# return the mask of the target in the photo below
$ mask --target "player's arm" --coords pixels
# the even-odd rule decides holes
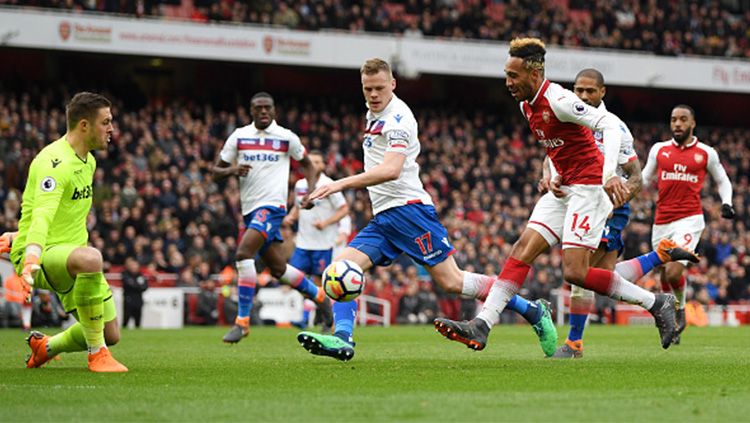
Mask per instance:
[[[735,213],[732,203],[732,185],[724,168],[720,163],[717,152],[712,148],[710,148],[708,156],[707,167],[717,185],[718,190],[722,203],[721,216],[727,219],[732,219],[735,217]]]
[[[61,204],[63,194],[70,181],[70,169],[66,166],[53,165],[47,158],[38,158],[32,162],[27,183],[33,185],[29,188],[34,190],[34,206],[30,210],[30,222],[26,236],[25,257],[24,266],[20,276],[29,285],[33,285],[34,276],[40,269],[39,261],[43,250],[46,244],[51,224]]]
[[[606,112],[590,106],[583,102],[573,95],[565,93],[562,97],[550,102],[551,107],[556,116],[560,121],[574,123],[587,127],[593,130],[602,132],[603,136],[604,153],[603,182],[606,182],[615,176],[621,144],[621,134],[618,119]]]
[[[217,182],[231,176],[237,176],[242,177],[246,176],[251,168],[251,166],[246,164],[239,164],[233,165],[219,158],[215,164],[212,169],[212,176],[213,180]]]
[[[403,168],[406,158],[405,154],[397,152],[386,152],[382,163],[373,167],[363,173],[337,180],[330,184],[317,188],[310,196],[310,200],[324,198],[334,193],[349,189],[365,188],[371,186],[398,179]]]
[[[307,182],[307,186],[310,187],[310,191],[315,186],[317,182],[316,177],[317,172],[312,162],[306,154],[299,160],[299,162],[302,168],[302,172]]]
[[[211,170],[213,180],[217,182],[231,176],[237,176],[242,177],[246,176],[251,168],[251,166],[246,164],[233,164],[237,158],[238,155],[236,131],[229,136],[221,150],[214,165]]]
[[[646,164],[642,171],[642,185],[647,187],[653,182],[656,172],[657,163],[658,145],[655,145],[650,149]]]
[[[284,225],[291,226],[299,219],[299,205],[295,203],[294,205],[287,215],[284,217],[283,222]]]
[[[631,160],[626,163],[621,165],[624,171],[628,175],[628,179],[626,185],[629,191],[626,201],[627,202],[631,201],[641,190],[643,186],[643,181],[640,163],[636,157],[632,160]]]
[[[584,126],[596,131],[600,131],[603,135],[604,156],[603,175],[604,188],[607,192],[615,205],[622,204],[628,194],[627,189],[621,179],[615,173],[618,163],[618,158],[621,145],[621,131],[618,119],[608,113],[592,107],[581,101],[571,93],[565,93],[562,97],[550,102],[551,107],[556,116],[560,121],[574,123]]]

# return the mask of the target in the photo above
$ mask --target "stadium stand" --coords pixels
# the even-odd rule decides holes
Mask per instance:
[[[101,12],[190,20],[196,22],[220,21],[282,26],[293,29],[399,33],[411,37],[431,36],[452,39],[510,40],[520,34],[540,37],[550,45],[647,51],[660,55],[700,55],[750,58],[750,12],[746,2],[716,1],[649,1],[627,0],[610,1],[552,0],[539,1],[525,0],[494,1],[486,0],[419,0],[354,2],[346,0],[313,1],[309,0],[258,0],[250,2],[226,0],[10,0],[5,4],[64,9],[81,12]]]

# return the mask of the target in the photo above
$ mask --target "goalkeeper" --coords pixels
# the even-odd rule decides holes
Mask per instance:
[[[119,341],[119,331],[112,293],[103,275],[103,261],[100,251],[88,246],[87,216],[92,205],[93,181],[96,163],[91,151],[97,149],[106,149],[113,131],[112,118],[109,100],[98,94],[82,92],[75,95],[66,106],[67,133],[40,151],[31,164],[22,200],[22,210],[18,232],[1,234],[0,239],[0,252],[10,252],[11,261],[23,281],[28,301],[33,287],[56,291],[66,312],[75,316],[77,323],[57,335],[49,337],[39,332],[31,332],[27,340],[32,353],[26,362],[28,368],[40,367],[56,355],[65,352],[88,351],[88,368],[94,372],[127,372],[127,368],[112,357],[107,347]]]

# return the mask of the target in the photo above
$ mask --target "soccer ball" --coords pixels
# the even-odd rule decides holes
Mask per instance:
[[[363,292],[365,281],[363,272],[359,265],[352,261],[348,260],[342,260],[331,263],[324,271],[322,277],[322,285],[324,290],[328,297],[336,301],[344,302],[353,300]]]

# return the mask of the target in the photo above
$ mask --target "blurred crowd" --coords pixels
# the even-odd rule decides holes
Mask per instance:
[[[342,0],[257,0],[250,2],[231,0],[6,0],[7,4],[129,14],[139,16],[159,16],[172,19],[188,19],[199,22],[220,21],[281,26],[294,29],[311,30],[332,29],[353,32],[388,32],[413,37],[429,36],[456,39],[510,40],[519,35],[538,36],[551,45],[619,49],[645,51],[663,55],[702,55],[736,57],[750,57],[750,10],[742,2],[722,0],[671,1],[667,0],[542,0],[368,0],[361,2]]]
[[[197,287],[232,285],[234,278],[233,259],[241,217],[238,183],[235,177],[216,185],[208,173],[225,139],[235,128],[250,123],[249,109],[243,105],[231,110],[215,110],[206,104],[155,103],[139,110],[127,110],[115,98],[113,107],[115,134],[107,150],[96,153],[98,165],[94,183],[94,206],[89,217],[90,243],[102,251],[107,271],[122,272],[128,258],[133,258],[146,276],[171,275],[176,286]],[[420,125],[422,179],[457,250],[455,256],[462,269],[497,275],[539,195],[536,188],[544,153],[531,136],[521,116],[483,111],[422,106],[413,108]],[[719,304],[750,302],[750,187],[750,137],[745,129],[698,128],[699,138],[716,148],[733,184],[737,220],[730,221],[719,218],[720,203],[711,177],[703,192],[707,226],[699,247],[703,261],[690,270],[690,281],[696,292],[705,291],[707,300]],[[64,111],[58,107],[65,95],[51,92],[34,96],[0,91],[0,231],[16,229],[29,162],[43,146],[65,133]],[[361,138],[364,120],[362,104],[321,103],[277,97],[277,122],[297,132],[307,148],[325,151],[329,177],[337,179],[363,170]],[[436,314],[456,315],[473,312],[474,304],[439,292],[422,269],[403,256],[394,266],[371,271],[366,292],[393,302],[393,318],[403,322],[426,321]],[[625,258],[650,250],[650,230],[656,190],[648,186],[633,202],[632,220],[625,232]],[[522,292],[530,298],[549,298],[562,281],[560,250],[556,249],[538,259]],[[642,164],[652,143],[672,137],[665,124],[630,124]],[[366,190],[346,191],[355,233],[364,227],[372,215]],[[640,282],[650,289],[659,289],[658,276],[650,275]],[[286,227],[284,237],[293,240],[293,232]],[[290,185],[301,175],[295,170]]]

